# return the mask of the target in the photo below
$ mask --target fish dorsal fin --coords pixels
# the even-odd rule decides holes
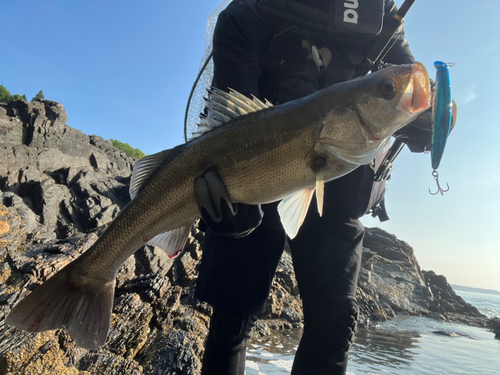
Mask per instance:
[[[165,150],[158,153],[146,156],[137,161],[134,165],[129,189],[129,193],[131,197],[131,200],[135,198],[138,192],[148,178],[161,163],[165,160],[173,153],[183,146],[183,144],[172,149]]]
[[[272,105],[268,100],[262,101],[254,96],[250,99],[236,91],[231,89],[229,93],[211,86],[211,88],[207,89],[208,97],[204,99],[207,110],[207,114],[201,114],[197,132],[193,133],[193,137],[197,137],[223,124],[240,116],[267,108],[272,107]]]
[[[306,215],[315,190],[313,186],[312,188],[307,188],[286,197],[279,203],[278,210],[282,224],[288,236],[292,239],[297,235],[298,231],[304,220]]]
[[[189,236],[191,227],[193,225],[189,224],[188,225],[182,226],[170,231],[160,234],[156,236],[152,239],[148,241],[148,244],[161,248],[171,259],[176,255],[181,252]]]

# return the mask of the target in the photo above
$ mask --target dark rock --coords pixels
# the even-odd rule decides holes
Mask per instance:
[[[88,248],[98,238],[94,233],[73,238],[36,244],[6,252],[6,262],[0,263],[7,271],[0,274],[5,279],[0,288],[0,373],[54,373],[77,374],[81,371],[87,371],[92,374],[104,373],[109,374],[151,374],[162,373],[197,374],[201,365],[200,358],[203,351],[203,341],[206,336],[211,308],[192,299],[192,288],[184,288],[167,276],[172,265],[150,258],[144,258],[145,248],[140,250],[143,254],[129,259],[119,271],[111,328],[106,344],[97,352],[85,350],[76,346],[64,329],[39,333],[28,333],[5,325],[4,318],[10,310],[34,285],[44,281]],[[196,278],[198,267],[188,268],[184,265],[191,262],[198,249],[193,242],[180,256],[171,262],[189,273],[188,278]],[[153,263],[159,272],[151,275],[138,275],[137,270],[147,270]],[[189,257],[189,262],[183,261],[183,256]]]
[[[428,308],[432,313],[445,314],[448,319],[449,320],[463,323],[465,320],[466,324],[484,327],[487,325],[487,318],[474,306],[466,302],[462,297],[458,296],[447,281],[445,277],[441,275],[437,275],[432,271],[422,271],[426,284],[431,291],[433,298],[428,301]]]
[[[388,316],[387,315],[383,309],[376,309],[370,314],[370,318],[372,321],[379,322],[384,322],[389,320]]]
[[[496,339],[500,339],[500,317],[493,317],[495,318],[491,318],[487,323],[487,327],[488,326],[490,331],[494,333]]]
[[[264,319],[281,319],[288,323],[291,323],[290,327],[303,320],[302,304],[299,295],[298,287],[292,265],[291,258],[288,254],[284,254],[279,263],[277,269],[272,285],[271,292],[268,298],[265,311],[261,318]]]
[[[434,334],[446,336],[451,337],[455,337],[464,336],[459,334],[458,333],[445,331],[444,331],[433,331],[432,333]]]
[[[201,367],[201,363],[200,359],[203,352],[203,340],[199,336],[188,331],[180,330],[173,330],[167,333],[159,333],[156,337],[147,347],[143,354],[141,361],[143,363],[144,373],[153,375],[168,374],[179,374],[192,375],[199,374]]]
[[[120,358],[108,353],[89,353],[83,358],[79,362],[76,368],[80,371],[85,371],[90,374],[115,374],[140,375],[144,374],[142,367],[134,360]]]
[[[404,313],[414,315],[423,315],[428,312],[422,302],[431,296],[425,284],[417,261],[410,246],[397,238],[377,228],[367,228],[365,236],[364,244],[362,269],[360,273],[358,296],[358,300],[362,308],[362,321],[369,322],[371,314],[375,319],[381,318],[385,319],[381,313],[372,314],[374,312],[387,310],[388,316]]]
[[[0,118],[0,173],[3,204],[20,214],[29,229],[28,233],[34,233],[39,240],[49,240],[71,236],[83,231],[88,232],[109,223],[129,201],[128,190],[129,178],[134,160],[127,157],[108,142],[97,136],[89,136],[64,124],[68,118],[62,104],[46,100],[31,103],[19,101],[1,105]]]
[[[433,314],[431,315],[427,315],[426,318],[427,318],[439,321],[446,321],[446,319],[443,315],[439,314]]]
[[[0,255],[0,373],[25,374],[55,373],[59,374],[197,374],[200,370],[204,343],[212,310],[210,306],[194,299],[194,290],[202,255],[203,233],[195,229],[183,252],[172,260],[159,249],[151,246],[142,247],[124,263],[117,275],[111,330],[106,344],[96,352],[77,347],[64,329],[39,333],[28,333],[5,325],[5,317],[13,306],[36,285],[42,283],[88,248],[103,230],[129,202],[128,188],[133,161],[99,136],[88,136],[65,125],[68,117],[61,104],[49,101],[30,103],[20,101],[0,106]],[[489,320],[455,294],[444,277],[421,271],[412,248],[392,235],[374,227],[366,231],[357,298],[361,309],[360,323],[367,325],[372,321],[385,321],[399,314],[442,316],[448,320],[488,327],[498,335],[500,321]],[[253,335],[266,336],[273,331],[302,327],[303,317],[302,306],[290,256],[284,254],[278,266],[265,312],[257,323]]]
[[[434,317],[438,315],[445,316],[447,320],[482,327],[487,325],[487,318],[473,306],[467,303],[454,292],[444,276],[436,275],[431,271],[422,271],[411,247],[406,243],[397,239],[396,237],[377,228],[367,228],[364,243],[362,267],[358,284],[358,302],[361,307],[361,324],[369,324],[370,320],[380,319],[380,311],[384,311],[386,315],[390,318],[397,314],[421,315]]]

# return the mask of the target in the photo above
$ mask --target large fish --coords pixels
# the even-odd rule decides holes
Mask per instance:
[[[207,101],[210,116],[202,121],[201,127],[217,127],[183,145],[144,158],[135,164],[130,190],[133,199],[123,210],[91,248],[34,290],[14,307],[6,319],[7,323],[31,332],[58,329],[64,325],[77,345],[94,350],[105,343],[110,326],[115,280],[119,267],[145,242],[161,247],[171,256],[182,249],[193,223],[200,218],[194,191],[195,180],[209,170],[215,170],[224,182],[233,203],[262,204],[281,200],[279,211],[284,227],[290,238],[296,235],[315,189],[321,207],[323,182],[343,176],[363,164],[369,163],[387,142],[393,133],[408,123],[430,105],[429,77],[423,65],[417,63],[390,67],[357,79],[326,88],[302,99],[277,106],[250,100],[235,92],[229,94],[212,88]]]

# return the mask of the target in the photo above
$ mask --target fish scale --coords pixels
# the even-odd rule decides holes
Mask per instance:
[[[177,254],[185,244],[193,223],[200,218],[194,190],[195,180],[209,170],[215,170],[225,185],[233,203],[262,204],[281,200],[278,209],[283,225],[289,237],[293,238],[299,230],[315,189],[319,203],[323,201],[323,183],[340,177],[373,159],[393,133],[412,120],[429,105],[429,81],[424,65],[416,64],[390,67],[362,78],[329,87],[301,99],[272,108],[268,103],[254,102],[234,92],[228,94],[216,89],[211,91],[218,99],[211,101],[211,111],[218,111],[226,101],[229,108],[242,107],[232,112],[251,112],[224,123],[219,120],[202,120],[204,128],[216,127],[186,144],[141,159],[135,164],[130,189],[132,200],[102,234],[92,247],[40,286],[15,306],[6,319],[7,323],[29,331],[41,331],[65,327],[78,345],[90,349],[95,349],[104,344],[110,327],[116,273],[125,260],[145,243],[161,247],[170,256]],[[387,92],[388,83],[394,88],[394,92]]]

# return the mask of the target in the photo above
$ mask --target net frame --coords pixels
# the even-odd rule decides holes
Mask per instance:
[[[220,12],[225,9],[232,0],[223,0],[215,10],[209,15],[207,22],[205,38],[205,51],[200,64],[200,69],[197,77],[194,83],[186,106],[184,126],[184,136],[186,142],[194,137],[193,134],[197,131],[200,114],[203,113],[205,105],[204,98],[208,89],[212,84],[214,72],[213,57],[213,36],[216,23]]]

